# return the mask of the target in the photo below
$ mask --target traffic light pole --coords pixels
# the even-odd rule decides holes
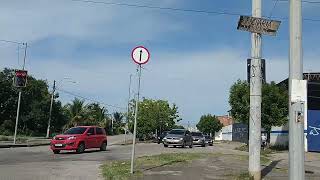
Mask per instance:
[[[50,127],[52,112],[53,103],[54,99],[55,87],[56,89],[55,85],[56,87],[56,82],[54,79],[53,88],[53,89],[51,97],[51,102],[50,106],[49,117],[47,131],[46,138],[49,138],[50,134]]]
[[[20,110],[21,94],[22,94],[21,89],[19,89],[18,102],[17,110],[16,119],[15,129],[14,136],[14,142],[12,143],[16,144],[16,140],[17,132],[19,117]],[[27,43],[24,43],[25,47],[24,56],[23,66],[23,70],[25,69],[25,65],[27,50]]]

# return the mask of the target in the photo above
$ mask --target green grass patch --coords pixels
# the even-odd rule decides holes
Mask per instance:
[[[116,161],[108,162],[101,167],[102,169],[102,173],[105,179],[108,180],[127,180],[131,178],[135,178],[139,177],[143,175],[143,171],[154,168],[164,166],[174,165],[180,163],[187,163],[193,161],[191,160],[200,159],[206,157],[206,154],[194,153],[175,153],[171,154],[163,154],[152,156],[146,156],[139,158],[136,159],[135,164],[135,171],[134,175],[131,175],[130,170],[130,161]]]

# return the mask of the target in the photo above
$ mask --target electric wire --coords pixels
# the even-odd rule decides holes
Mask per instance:
[[[85,100],[91,101],[96,103],[103,104],[103,105],[119,109],[121,109],[125,110],[127,108],[117,106],[115,105],[107,104],[93,99],[82,96],[69,91],[64,90],[60,88],[56,88],[56,90],[61,92],[67,94],[77,97],[78,97]]]

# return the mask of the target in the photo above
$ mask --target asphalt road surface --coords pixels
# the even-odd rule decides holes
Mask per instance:
[[[113,160],[130,159],[132,146],[128,145],[124,146],[120,145],[111,145],[113,146],[108,146],[107,151],[89,150],[82,154],[77,154],[73,152],[65,152],[56,155],[52,153],[48,146],[0,149],[0,180],[87,180],[102,179],[99,168],[101,164],[107,161]],[[220,149],[220,147],[195,147],[191,149],[187,148],[184,149],[180,148],[164,148],[163,145],[153,144],[137,144],[137,148],[136,150],[137,156],[151,155],[163,153],[182,152],[203,152],[226,151],[222,149],[233,149],[231,148],[226,148]],[[113,141],[116,142],[117,138]]]

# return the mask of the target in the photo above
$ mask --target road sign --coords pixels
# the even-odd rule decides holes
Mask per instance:
[[[14,86],[19,87],[26,87],[27,81],[27,71],[25,70],[15,70]]]
[[[145,64],[149,61],[150,57],[150,53],[149,52],[147,48],[146,50],[146,48],[142,46],[137,46],[139,47],[135,47],[132,51],[132,55],[131,53],[132,58],[135,63],[140,65]]]
[[[240,16],[237,29],[239,30],[248,31],[253,33],[257,33],[275,36],[278,29],[280,25],[281,21],[277,21],[268,19],[252,17],[248,16]]]

